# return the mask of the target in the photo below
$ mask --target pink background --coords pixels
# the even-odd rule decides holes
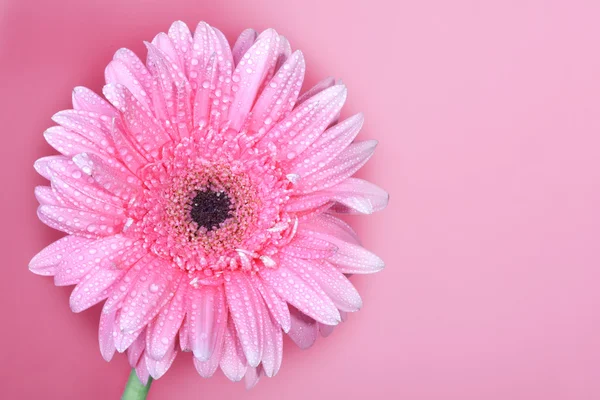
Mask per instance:
[[[331,73],[344,79],[350,92],[346,115],[364,110],[367,122],[361,138],[379,138],[381,147],[362,173],[391,192],[390,208],[374,217],[354,219],[367,247],[384,257],[388,268],[378,275],[353,278],[365,301],[364,309],[308,351],[301,351],[286,341],[283,368],[275,379],[264,379],[251,392],[221,376],[205,381],[196,374],[188,354],[179,357],[166,376],[154,384],[149,399],[441,399],[445,400],[600,399],[600,26],[598,1],[330,1],[155,1],[3,0],[0,18],[0,76],[2,223],[0,397],[7,399],[117,399],[130,370],[123,355],[108,363],[101,358],[97,343],[98,307],[76,316],[68,308],[69,288],[54,288],[51,279],[34,276],[26,268],[31,256],[60,235],[36,221],[33,187],[44,182],[32,169],[34,159],[52,152],[41,137],[54,112],[69,107],[72,86],[83,85],[100,90],[104,67],[116,49],[126,46],[144,55],[142,43],[180,18],[192,26],[202,19],[219,28],[232,40],[243,28],[275,28],[306,54],[309,85]]]

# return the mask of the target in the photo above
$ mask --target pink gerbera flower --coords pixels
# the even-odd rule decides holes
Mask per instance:
[[[244,378],[251,387],[261,375],[275,376],[282,360],[282,333],[287,333],[300,347],[310,347],[319,332],[325,335],[349,313],[361,308],[361,299],[345,274],[372,273],[383,269],[383,261],[360,245],[355,233],[335,213],[371,213],[387,206],[388,194],[374,184],[351,177],[372,156],[376,141],[354,141],[364,119],[360,114],[338,123],[337,118],[347,95],[345,86],[328,78],[299,97],[306,67],[301,51],[291,52],[288,41],[273,30],[243,32],[231,50],[223,33],[201,22],[192,36],[186,24],[178,22],[146,44],[149,53],[145,65],[128,49],[119,49],[106,69],[105,100],[82,86],[73,91],[73,109],[59,112],[52,119],[59,125],[46,130],[45,139],[62,154],[37,160],[34,168],[52,183],[34,190],[40,204],[38,216],[46,225],[69,234],[35,255],[29,269],[40,275],[53,275],[56,285],[76,285],[70,298],[71,309],[77,313],[105,300],[98,334],[102,356],[109,361],[116,351],[126,352],[142,383],[165,374],[179,350],[193,352],[195,366],[202,377],[210,377],[218,367],[234,382]]]

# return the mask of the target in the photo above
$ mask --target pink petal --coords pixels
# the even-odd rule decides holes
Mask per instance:
[[[369,159],[372,155],[377,144],[375,140],[366,141],[354,143],[349,146],[341,153],[324,167],[316,172],[301,179],[297,186],[297,190],[302,193],[309,193],[328,188],[334,186],[352,175],[362,167]]]
[[[332,193],[332,199],[338,203],[331,209],[337,213],[361,214],[370,214],[374,212],[383,210],[387,205],[389,200],[389,196],[387,192],[376,185],[365,180],[354,178],[350,178],[327,190]]]
[[[336,246],[325,240],[317,238],[312,235],[296,235],[292,241],[286,246],[281,249],[281,252],[295,258],[306,259],[322,259],[331,257],[337,250]]]
[[[202,361],[208,361],[218,345],[222,340],[226,326],[227,320],[227,310],[224,292],[222,287],[203,286],[198,288],[188,287],[187,312],[188,328],[190,337],[189,342],[195,357]]]
[[[160,360],[155,360],[149,357],[147,352],[144,353],[145,357],[144,357],[147,368],[149,373],[154,379],[158,379],[164,375],[172,365],[177,354],[177,350],[171,345],[166,355]]]
[[[115,154],[115,149],[112,131],[114,127],[113,121],[117,118],[114,116],[101,115],[94,112],[78,110],[65,110],[57,113],[52,117],[52,120],[67,130],[76,133],[86,139],[93,144],[98,153],[109,157]]]
[[[289,331],[291,322],[287,303],[280,297],[276,293],[269,285],[265,285],[258,276],[251,277],[253,285],[258,289],[271,315],[285,332]]]
[[[242,271],[237,273],[231,273],[225,283],[227,301],[232,321],[234,322],[238,337],[241,342],[243,350],[249,365],[255,368],[259,364],[262,356],[263,334],[263,311],[262,300],[247,277]]]
[[[171,127],[170,132],[172,138],[176,139],[187,136],[191,128],[191,94],[192,88],[185,76],[185,70],[183,70],[172,61],[169,61],[169,56],[163,52],[151,43],[145,43],[148,50],[147,66],[159,88],[158,95],[162,100],[166,106],[166,115],[156,115],[159,119],[164,121],[163,125]]]
[[[122,305],[122,301],[131,291],[142,271],[146,266],[154,261],[154,256],[142,247],[142,243],[138,242],[127,247],[120,248],[115,252],[113,257],[109,257],[109,262],[115,267],[127,271],[119,283],[118,288],[114,289],[104,305],[104,312],[112,312],[113,310],[120,309]]]
[[[117,115],[116,110],[100,96],[91,90],[80,85],[79,87],[75,87],[72,93],[72,102],[74,110],[90,111],[102,115],[113,117]]]
[[[48,144],[49,144],[59,152],[67,156],[72,156],[79,153],[86,152],[94,152],[102,154],[104,150],[98,147],[86,138],[76,133],[69,131],[63,127],[55,126],[48,129],[44,133],[44,137]]]
[[[306,273],[306,265],[304,261],[287,257],[281,257],[282,264],[277,270],[263,269],[258,272],[265,282],[269,285],[283,298],[289,303],[297,307],[300,311],[322,323],[334,325],[340,321],[339,313],[337,309],[330,299]],[[294,271],[301,271],[299,274]]]
[[[194,365],[197,371],[202,377],[207,378],[211,377],[216,371],[221,361],[221,357],[223,352],[224,345],[225,329],[221,335],[209,360],[207,361],[201,361],[197,358],[194,357],[193,360]]]
[[[259,34],[254,29],[250,29],[250,28],[243,31],[238,38],[235,43],[232,49],[233,60],[235,65],[237,65],[243,56],[252,46],[255,42]]]
[[[153,324],[153,329],[148,331],[147,350],[149,356],[155,360],[159,360],[163,358],[170,347],[173,347],[177,334],[185,316],[185,302],[187,285],[180,282],[177,292],[168,305],[161,310]],[[180,279],[185,280],[186,277],[183,273]]]
[[[275,67],[275,71],[278,71],[282,66],[289,58],[291,56],[292,52],[291,46],[289,42],[284,36],[280,35],[279,39],[280,38],[278,50],[278,57],[277,62]]]
[[[318,324],[318,329],[320,334],[324,337],[328,337],[334,330],[336,326],[326,325],[319,323]]]
[[[318,171],[337,157],[343,150],[347,148],[357,135],[362,127],[364,120],[363,114],[357,114],[335,125],[328,129],[310,145],[310,146],[302,155],[291,162],[289,167],[291,172],[299,175],[303,177]]]
[[[190,31],[187,25],[181,21],[175,21],[168,30],[168,35],[172,43],[177,55],[177,61],[182,70],[186,70],[188,64],[191,58],[192,50],[192,45],[193,39]]]
[[[117,270],[114,266],[107,264],[121,248],[128,246],[130,239],[123,238],[122,235],[115,235],[96,240],[92,240],[81,246],[70,248],[68,252],[64,253],[63,257],[55,276],[55,284],[58,286],[70,285],[79,283],[91,270],[104,269]],[[74,238],[76,236],[69,236]]]
[[[142,355],[144,354],[146,345],[146,334],[140,334],[127,349],[127,355],[128,361],[131,367],[134,367],[139,364],[142,359],[143,359]],[[140,333],[145,333],[144,331]]]
[[[152,109],[151,105],[152,99],[150,95],[153,93],[150,76],[145,67],[129,49],[120,49],[113,60],[109,63],[105,70],[105,77],[106,83],[114,87],[120,85],[128,89],[131,94],[136,98],[145,109],[150,110]],[[142,66],[137,69],[131,70],[131,63],[126,60],[131,57],[132,61]],[[117,58],[119,54],[121,59]]]
[[[235,382],[240,381],[246,373],[247,368],[247,364],[242,347],[236,335],[236,331],[232,320],[230,320],[227,326],[224,343],[223,352],[220,362],[220,366],[226,377]]]
[[[124,271],[113,269],[112,270],[97,267],[85,276],[83,280],[78,284],[72,292],[70,298],[70,307],[73,312],[80,312],[106,299],[110,294],[110,287],[123,275]]]
[[[300,51],[296,51],[277,72],[262,91],[253,108],[250,120],[250,130],[259,133],[261,129],[266,132],[292,110],[298,97],[304,77],[305,69],[305,63],[303,55]]]
[[[342,273],[351,274],[362,274],[378,272],[384,268],[384,262],[379,257],[357,244],[349,242],[337,236],[315,231],[314,233],[319,237],[330,242],[338,248],[337,252],[331,257],[328,260],[337,266]]]
[[[118,141],[114,134],[116,144],[127,144],[128,153],[134,159],[138,160],[141,165],[145,164],[144,160],[153,160],[157,158],[159,149],[171,139],[160,123],[143,105],[130,91],[127,87],[119,84],[109,84],[104,86],[104,93],[108,100],[123,114],[124,134],[122,138]],[[121,151],[120,145],[118,150]]]
[[[54,206],[64,205],[56,196],[52,190],[50,186],[37,186],[34,190],[34,194],[40,205],[56,205]]]
[[[319,93],[297,107],[265,136],[261,143],[264,147],[267,142],[274,142],[277,146],[279,159],[286,162],[293,160],[306,150],[327,128],[340,111],[346,99],[347,91],[345,85],[335,85]]]
[[[75,250],[82,248],[93,242],[93,240],[86,238],[74,236],[66,236],[54,242],[45,248],[33,257],[29,264],[29,269],[33,272],[39,275],[55,275],[57,271],[57,267],[62,261],[66,257]]]
[[[302,349],[307,349],[313,345],[318,335],[318,329],[317,322],[313,319],[307,316],[295,309],[290,309],[291,319],[291,328],[288,335],[296,345]]]
[[[169,300],[173,298],[179,285],[181,272],[175,269],[160,259],[155,259],[154,261],[144,266],[129,293],[125,298],[122,305],[122,311],[119,321],[119,327],[125,331],[135,331],[145,326],[153,319]]]
[[[233,84],[232,89],[234,92],[229,111],[230,128],[237,130],[241,129],[256,98],[264,82],[271,78],[277,62],[277,51],[279,44],[279,36],[274,30],[270,29],[262,33],[257,40],[244,55],[237,65],[232,77]]]
[[[310,272],[311,275],[323,290],[331,299],[338,309],[347,312],[354,312],[359,310],[362,306],[362,301],[359,294],[347,277],[343,274],[335,267],[326,261],[322,261],[314,265],[315,268]]]
[[[264,344],[263,355],[261,364],[266,375],[270,377],[274,376],[279,370],[281,365],[283,353],[283,337],[281,327],[271,318],[265,318],[264,333]]]
[[[299,225],[298,232],[308,231],[317,232],[330,236],[336,237],[347,242],[359,245],[360,241],[358,236],[351,226],[344,221],[332,215],[326,214],[321,214]]]
[[[185,67],[179,58],[179,55],[173,43],[168,35],[163,32],[156,35],[152,41],[151,44],[157,48],[162,53],[165,58],[165,60],[171,63],[176,63],[177,67],[182,71],[185,71]]]
[[[51,179],[52,187],[57,196],[63,204],[68,207],[113,217],[123,218],[124,214],[123,201],[117,197],[107,192],[101,187],[94,182],[89,182],[91,179],[80,172],[76,177],[55,174]]]
[[[262,366],[254,367],[249,366],[247,369],[245,376],[244,375],[246,389],[249,390],[253,388],[258,382],[262,373]]]
[[[314,96],[326,89],[336,84],[335,78],[331,77],[327,77],[319,82],[313,87],[304,93],[298,98],[297,105],[299,105]]]
[[[92,153],[82,153],[73,157],[73,161],[82,172],[87,175],[92,177],[99,185],[107,191],[124,200],[128,201],[138,192],[141,183],[137,177],[133,174],[119,162],[111,159],[106,160]]]
[[[136,331],[125,331],[120,328],[118,322],[123,311],[120,309],[116,311],[116,322],[114,325],[113,334],[116,350],[121,353],[131,348],[131,346],[135,346],[141,338],[144,338],[144,349],[145,347],[145,335],[146,327],[143,328]]]
[[[316,209],[328,203],[330,203],[331,199],[331,193],[324,191],[320,191],[312,193],[291,196],[289,201],[285,205],[286,211],[296,213]]]
[[[146,363],[145,357],[141,357],[141,358],[138,364],[135,368],[137,377],[144,386],[148,384],[149,376],[150,376]]]
[[[43,205],[38,207],[38,218],[45,224],[55,229],[71,234],[76,234],[91,238],[95,238],[113,234],[121,230],[124,223],[124,217],[112,217],[105,215],[68,208],[56,206]]]
[[[116,349],[113,336],[113,332],[115,320],[115,312],[110,313],[101,313],[99,325],[99,344],[101,353],[103,357],[106,361],[110,361],[115,353]]]

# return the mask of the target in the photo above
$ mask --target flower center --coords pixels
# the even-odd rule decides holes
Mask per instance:
[[[204,227],[208,231],[218,228],[220,224],[229,219],[232,215],[232,205],[228,195],[222,191],[214,191],[210,189],[196,191],[195,197],[191,201],[190,218],[197,223],[198,227]]]

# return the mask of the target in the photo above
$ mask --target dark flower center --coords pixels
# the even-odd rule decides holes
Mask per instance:
[[[209,231],[218,228],[220,224],[232,216],[231,210],[232,206],[228,195],[224,192],[218,191],[214,191],[210,189],[205,189],[201,191],[197,191],[191,202],[191,209],[190,213],[192,220],[196,222],[199,228],[204,227]]]

